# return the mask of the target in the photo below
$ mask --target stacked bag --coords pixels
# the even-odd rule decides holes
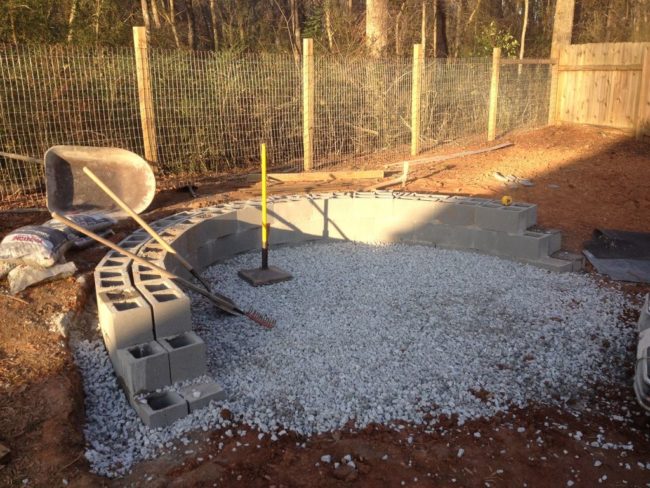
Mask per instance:
[[[91,244],[92,240],[52,219],[41,225],[32,225],[20,227],[7,235],[0,243],[0,278],[7,277],[10,293],[15,294],[34,284],[70,276],[76,272],[76,268],[73,262],[66,263],[64,257],[65,252],[71,248],[81,249]],[[97,232],[105,231],[117,222],[100,211],[75,213],[65,215],[78,224],[86,228]]]

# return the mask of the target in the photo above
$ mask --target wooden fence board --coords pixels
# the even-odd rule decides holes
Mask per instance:
[[[563,46],[560,52],[558,66],[557,117],[558,121],[630,129],[634,129],[638,118],[650,118],[650,107],[639,107],[639,102],[644,93],[650,92],[650,86],[642,86],[641,65],[644,48],[649,47],[650,43],[596,43],[588,44]],[[646,85],[650,82],[644,81]]]

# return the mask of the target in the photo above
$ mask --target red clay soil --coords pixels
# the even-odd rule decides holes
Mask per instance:
[[[343,431],[308,439],[287,435],[273,443],[267,436],[261,442],[250,428],[244,438],[226,438],[222,432],[196,433],[191,444],[136,466],[131,474],[120,480],[107,480],[91,474],[83,456],[83,388],[67,343],[52,329],[53,317],[69,312],[76,335],[93,337],[93,312],[91,271],[105,251],[96,247],[68,256],[76,262],[84,278],[72,278],[28,289],[18,296],[23,302],[0,295],[0,442],[12,449],[9,463],[0,466],[0,486],[110,486],[258,486],[262,487],[325,486],[567,486],[570,480],[577,486],[650,486],[650,417],[636,405],[631,386],[634,353],[631,349],[627,381],[615,387],[595,389],[593,396],[569,409],[535,407],[485,420],[477,420],[458,427],[444,418],[435,434],[424,434],[419,427],[406,427],[398,433],[379,426],[356,432]],[[499,197],[507,193],[515,199],[539,204],[539,225],[563,230],[565,248],[578,251],[595,227],[650,231],[650,144],[637,142],[620,133],[595,128],[564,126],[511,134],[502,139],[514,142],[515,146],[490,153],[413,168],[407,190]],[[234,181],[216,180],[198,185],[198,200],[181,191],[161,191],[145,218],[152,220],[185,209],[249,197],[258,191]],[[275,193],[364,188],[368,181],[273,186]],[[0,214],[0,237],[19,225],[42,222],[49,217],[45,212]],[[492,176],[495,171],[533,180],[533,187],[506,188]],[[319,461],[327,453],[337,460],[350,453],[357,468],[338,467]],[[126,222],[116,228],[116,241],[136,227]],[[627,286],[630,295],[648,291],[647,286]],[[636,311],[625,311],[631,328],[635,326]],[[435,154],[455,152],[460,148],[446,147]]]

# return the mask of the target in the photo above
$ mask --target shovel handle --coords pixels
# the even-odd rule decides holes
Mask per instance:
[[[56,220],[119,253],[130,258],[135,262],[139,264],[150,268],[167,278],[172,279],[181,285],[202,295],[209,299],[225,312],[235,315],[241,315],[244,313],[230,302],[223,299],[159,266],[125,249],[105,238],[100,236],[53,211],[51,216]]]
[[[87,167],[84,167],[83,170],[85,174],[121,208],[132,218],[155,240],[162,246],[165,251],[174,255],[183,266],[190,272],[194,271],[192,265],[169,244],[151,227],[117,195],[96,175]]]

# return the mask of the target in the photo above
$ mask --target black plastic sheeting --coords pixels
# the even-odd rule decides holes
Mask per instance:
[[[615,280],[642,283],[650,283],[650,233],[645,233],[603,229],[595,229],[591,240],[585,243],[583,253],[599,273],[606,275]]]

